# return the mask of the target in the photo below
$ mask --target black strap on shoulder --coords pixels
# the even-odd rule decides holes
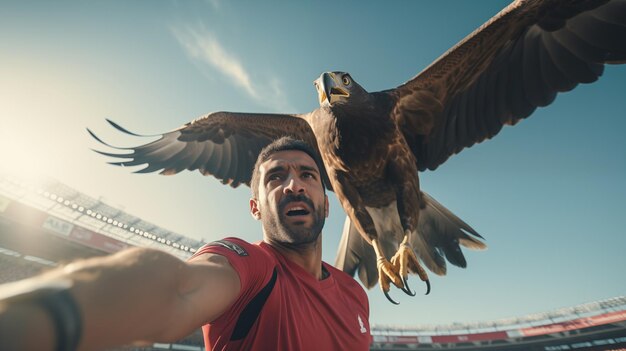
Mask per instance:
[[[270,280],[245,307],[240,314],[230,339],[230,341],[234,341],[241,340],[246,337],[259,315],[275,284],[277,277],[277,271],[275,267],[272,276]]]

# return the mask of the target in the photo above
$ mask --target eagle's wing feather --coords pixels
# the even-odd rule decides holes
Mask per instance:
[[[537,107],[546,106],[553,102],[557,93],[572,90],[577,84],[594,82],[602,74],[605,63],[626,63],[626,0],[590,0],[554,1],[516,1],[447,52],[422,72],[406,83],[394,89],[381,92],[390,95],[396,102],[392,113],[416,157],[419,170],[435,169],[452,155],[466,148],[496,135],[504,125],[513,125],[530,115]]]
[[[199,118],[176,129],[161,135],[145,136],[130,132],[114,122],[108,121],[112,126],[124,133],[140,137],[158,137],[158,139],[136,147],[122,148],[107,144],[90,131],[91,135],[103,145],[122,151],[118,153],[114,152],[95,151],[110,157],[126,159],[122,161],[110,162],[115,165],[126,166],[148,165],[136,173],[144,173],[158,171],[165,175],[175,174],[183,170],[198,170],[204,175],[213,175],[224,183],[236,187],[241,184],[249,185],[254,164],[261,149],[274,140],[283,136],[291,136],[306,141],[315,148],[317,144],[313,132],[302,115],[215,112]]]

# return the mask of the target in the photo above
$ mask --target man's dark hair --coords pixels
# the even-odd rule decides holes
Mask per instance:
[[[259,168],[262,163],[266,161],[269,157],[278,152],[295,150],[304,152],[310,156],[315,162],[320,172],[322,187],[325,189],[322,174],[324,171],[323,165],[316,152],[309,144],[301,140],[286,136],[276,140],[269,144],[261,150],[254,167],[250,185],[253,198],[257,199],[260,179],[260,172]]]

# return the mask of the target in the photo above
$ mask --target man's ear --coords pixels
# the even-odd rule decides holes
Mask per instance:
[[[250,212],[253,218],[257,220],[260,220],[261,218],[261,214],[260,209],[258,205],[258,200],[253,198],[251,198],[249,203],[250,205]]]
[[[325,193],[324,197],[325,195],[325,218],[328,218],[329,214],[329,204],[328,197]]]

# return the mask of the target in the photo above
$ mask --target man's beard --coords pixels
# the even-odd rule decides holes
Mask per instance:
[[[272,240],[277,241],[292,246],[303,246],[317,241],[320,234],[325,223],[325,205],[320,208],[316,208],[311,200],[305,196],[300,194],[298,195],[288,195],[280,201],[276,211],[263,211],[264,215],[261,217],[264,230],[267,236]],[[284,212],[285,207],[292,202],[303,202],[311,209],[312,223],[307,226],[300,224],[287,222],[288,217]]]

